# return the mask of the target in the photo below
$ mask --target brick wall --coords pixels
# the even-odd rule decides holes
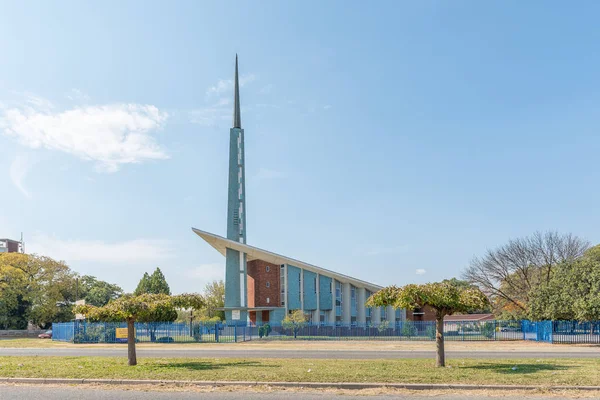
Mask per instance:
[[[260,260],[254,260],[247,263],[248,279],[248,307],[280,307],[280,266],[276,265]],[[267,265],[271,269],[267,273]],[[267,282],[271,285],[267,288]],[[266,302],[268,297],[269,303]]]
[[[435,321],[436,317],[435,311],[430,307],[426,306],[421,311],[425,314],[419,315],[413,315],[413,310],[406,310],[406,318],[407,320],[416,321]]]

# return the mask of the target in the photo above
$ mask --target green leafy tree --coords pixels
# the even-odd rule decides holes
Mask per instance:
[[[489,304],[487,297],[478,289],[473,288],[463,289],[449,283],[429,283],[420,285],[410,284],[400,288],[393,286],[386,287],[373,294],[366,303],[367,307],[393,306],[395,308],[415,309],[428,306],[436,312],[436,367],[445,366],[443,323],[444,316],[459,312],[464,313],[485,307]]]
[[[0,329],[25,329],[27,326],[26,311],[30,305],[25,298],[26,294],[27,279],[23,271],[10,265],[4,258],[0,256]]]
[[[219,322],[225,320],[225,312],[218,309],[224,307],[225,293],[225,286],[223,280],[216,280],[206,285],[202,294],[205,300],[206,307],[193,313],[193,320],[206,323],[213,322]],[[190,310],[182,310],[178,312],[177,322],[189,322],[192,316]]]
[[[454,277],[452,278],[443,280],[442,283],[446,283],[455,286],[461,290],[474,288],[478,288],[476,285],[466,280],[461,280]],[[489,305],[481,309],[473,310],[468,314],[492,313],[492,308],[490,303]]]
[[[144,294],[160,294],[169,295],[171,294],[169,286],[160,268],[156,268],[152,275],[144,274],[133,294],[137,296]],[[158,306],[154,308],[153,312],[149,312],[144,314],[143,318],[139,319],[139,322],[147,323],[146,328],[151,338],[152,342],[156,341],[156,331],[158,327],[156,324],[149,324],[153,322],[172,322],[177,320],[178,316],[177,311],[171,308],[167,308]]]
[[[150,293],[150,275],[146,272],[145,272],[134,292],[134,295],[138,296],[142,294],[145,294]]]
[[[302,310],[295,310],[287,316],[282,321],[282,327],[285,329],[289,329],[293,330],[294,338],[297,338],[297,333],[299,329],[307,325],[307,318]]]
[[[204,310],[202,310],[205,317],[210,318],[218,317],[220,321],[225,319],[225,313],[221,310],[216,310],[219,308],[223,308],[225,300],[225,286],[223,280],[217,280],[219,281],[214,281],[206,285],[204,290],[203,295],[206,301],[206,306]]]
[[[79,297],[85,300],[86,304],[90,304],[96,306],[104,306],[110,301],[119,297],[123,294],[123,290],[117,285],[102,281],[93,276],[85,275],[79,278]]]
[[[464,279],[478,286],[490,299],[496,314],[509,314],[516,318],[524,316],[528,313],[529,297],[538,287],[548,284],[555,269],[560,264],[573,261],[581,257],[590,246],[589,242],[571,234],[560,234],[556,232],[537,232],[530,236],[511,240],[506,244],[486,252],[483,256],[474,258],[463,274]]]
[[[134,292],[135,295],[148,294],[165,294],[170,295],[171,293],[170,288],[160,268],[156,268],[156,270],[150,275],[145,272]]]
[[[151,316],[160,314],[166,310],[175,310],[179,308],[198,309],[204,307],[204,300],[200,294],[186,294],[171,296],[164,294],[143,294],[138,296],[132,295],[125,295],[113,301],[102,307],[97,307],[90,305],[84,305],[75,307],[75,312],[85,315],[91,321],[126,321],[128,335],[127,339],[128,347],[128,365],[132,366],[137,364],[137,359],[135,343],[135,321],[141,321],[148,320]]]
[[[170,295],[171,293],[170,288],[167,282],[165,277],[159,267],[154,272],[150,277],[150,287],[149,293],[156,294],[163,294]]]
[[[551,275],[551,280],[537,288],[530,293],[530,302],[529,317],[534,320],[567,320],[592,321],[600,320],[600,245],[590,248],[580,259],[560,264]]]
[[[0,287],[4,288],[0,293],[0,308],[5,316],[4,321],[14,327],[23,328],[30,322],[43,328],[48,328],[53,321],[63,321],[72,319],[73,282],[74,274],[64,262],[59,262],[43,256],[15,253],[2,253],[0,257]]]

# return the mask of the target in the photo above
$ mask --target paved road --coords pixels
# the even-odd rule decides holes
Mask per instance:
[[[165,400],[193,399],[216,400],[263,400],[288,399],[292,397],[298,400],[335,400],[356,399],[356,395],[342,395],[334,393],[294,392],[252,392],[244,391],[230,392],[218,391],[214,392],[180,391],[168,392],[162,391],[158,392],[131,390],[130,391],[108,388],[80,388],[74,387],[20,386],[0,385],[0,399],[5,400],[79,400],[83,399],[88,400],[138,400],[142,399]],[[382,400],[399,399],[403,400],[414,399],[431,399],[431,395],[424,391],[423,395],[401,394],[368,396],[369,399]],[[476,398],[471,395],[436,395],[435,400],[457,400],[482,398],[479,394]],[[502,397],[502,400],[542,400],[547,398],[534,396],[532,397],[521,395]],[[567,398],[551,397],[555,400],[569,399]]]
[[[250,349],[237,350],[223,349],[167,349],[150,349],[138,348],[137,353],[140,357],[217,358],[300,358],[323,359],[384,359],[407,358],[435,358],[435,351],[400,351],[390,350],[380,351],[317,350]],[[95,356],[118,357],[127,355],[126,347],[120,348],[102,348],[0,348],[0,356]],[[507,351],[447,351],[446,355],[450,358],[503,358],[507,359],[524,358],[600,358],[600,352],[575,352],[563,351],[559,352]]]

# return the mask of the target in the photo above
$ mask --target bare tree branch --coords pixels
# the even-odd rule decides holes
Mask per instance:
[[[463,274],[463,278],[476,285],[492,299],[501,298],[523,310],[528,303],[531,290],[541,284],[549,282],[553,270],[558,264],[576,259],[582,256],[591,245],[588,241],[571,234],[560,234],[556,232],[550,231],[545,233],[537,232],[528,237],[509,240],[508,243],[492,250],[488,249],[482,257],[475,257]]]

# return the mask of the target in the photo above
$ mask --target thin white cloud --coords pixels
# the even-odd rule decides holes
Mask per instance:
[[[161,128],[168,117],[166,113],[160,111],[155,106],[135,104],[115,104],[77,107],[63,111],[55,111],[53,106],[43,99],[29,96],[28,106],[14,107],[0,111],[0,130],[10,137],[14,137],[22,144],[31,148],[45,148],[64,152],[86,160],[94,161],[100,171],[116,172],[121,165],[168,158],[167,154],[156,142],[151,132]]]
[[[23,154],[17,154],[17,155],[12,162],[9,169],[9,176],[11,181],[20,192],[27,198],[31,198],[31,195],[28,189],[24,186],[24,181],[27,175],[34,163],[29,157]]]
[[[324,111],[325,110],[327,110],[331,109],[332,106],[328,104],[328,105],[323,106]]]
[[[202,264],[194,268],[189,269],[184,273],[188,278],[194,282],[194,287],[199,288],[198,291],[202,290],[206,284],[210,283],[216,280],[225,280],[225,265],[220,263],[209,263],[207,264]]]
[[[175,253],[171,241],[151,239],[138,239],[116,242],[107,242],[100,240],[88,240],[70,239],[64,240],[57,237],[37,232],[28,242],[28,252],[44,255],[59,260],[63,260],[68,263],[75,262],[95,262],[109,264],[134,264],[143,263],[147,264],[171,258]]]
[[[283,172],[270,169],[261,167],[255,176],[255,179],[260,180],[266,180],[283,178],[286,176]]]
[[[66,97],[70,100],[78,102],[86,102],[90,100],[90,96],[84,93],[80,90],[75,88],[72,88],[66,95]]]
[[[54,105],[50,101],[46,99],[31,93],[25,93],[23,94],[25,102],[28,106],[36,109],[37,110],[42,110],[48,112],[54,108]]]
[[[218,96],[229,92],[233,92],[234,83],[232,79],[228,79],[224,80],[220,80],[214,85],[208,88],[206,92],[206,97]],[[248,74],[244,74],[239,77],[239,83],[241,87],[242,87],[249,83],[254,81],[256,78],[254,74],[250,73]]]
[[[417,275],[424,275],[426,272],[426,270],[424,269],[416,269],[415,272]]]

